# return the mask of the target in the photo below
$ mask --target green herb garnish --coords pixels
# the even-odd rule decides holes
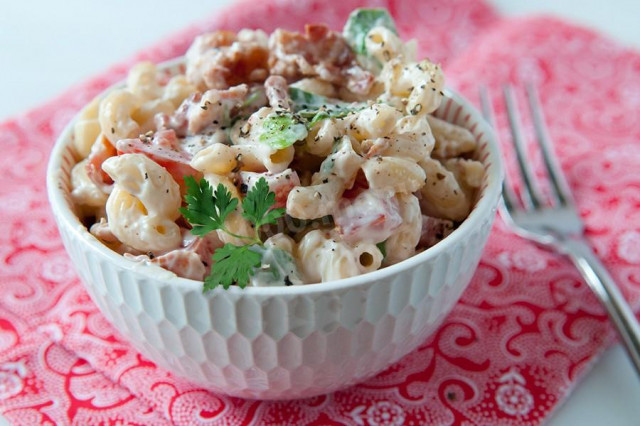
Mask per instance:
[[[318,122],[328,118],[343,118],[352,112],[356,112],[366,107],[366,103],[348,103],[322,96],[293,87],[289,88],[289,94],[293,104],[293,109],[298,115],[306,120],[307,128],[310,129]]]
[[[187,187],[187,192],[185,196],[187,207],[182,207],[180,211],[193,227],[191,231],[194,235],[203,236],[208,233],[219,229],[231,234],[223,225],[228,215],[235,210],[238,204],[238,198],[232,198],[230,191],[223,184],[219,184],[214,194],[213,189],[205,179],[201,179],[199,183],[191,176],[185,176],[184,180]]]
[[[255,268],[261,267],[262,258],[261,254],[251,250],[251,246],[238,246],[228,243],[222,247],[217,249],[212,256],[213,264],[210,275],[205,278],[203,292],[214,289],[221,284],[224,289],[228,289],[232,284],[237,283],[242,289],[246,286],[254,272]]]
[[[398,34],[393,20],[386,9],[356,9],[350,15],[343,30],[343,35],[353,50],[358,54],[367,56],[365,41],[366,36],[373,28],[381,26],[387,28],[395,34]]]
[[[185,199],[187,206],[180,209],[183,215],[193,227],[191,231],[194,235],[203,236],[212,231],[219,230],[239,239],[247,241],[247,245],[239,246],[228,243],[217,249],[212,257],[213,263],[210,275],[205,278],[203,292],[211,290],[221,285],[226,289],[231,285],[235,283],[242,288],[246,286],[255,269],[261,266],[262,258],[260,251],[254,248],[264,246],[259,233],[261,226],[269,224],[275,224],[277,219],[285,214],[285,208],[272,209],[275,199],[275,194],[271,192],[265,179],[261,177],[246,195],[242,202],[242,216],[253,224],[255,233],[252,237],[235,234],[225,227],[225,220],[237,207],[239,203],[238,198],[233,198],[231,193],[221,182],[214,191],[208,182],[204,179],[197,181],[191,176],[184,177],[187,188]]]
[[[292,145],[296,142],[304,139],[308,133],[306,125],[299,117],[289,112],[282,111],[273,113],[267,116],[264,120],[262,126],[263,132],[259,137],[259,141],[267,144],[276,149],[283,149]]]
[[[271,192],[265,178],[260,178],[252,188],[246,195],[242,202],[243,213],[243,217],[255,225],[256,236],[256,240],[259,240],[258,232],[260,227],[267,224],[275,224],[277,219],[283,216],[285,212],[285,208],[270,209],[275,202],[275,193]]]

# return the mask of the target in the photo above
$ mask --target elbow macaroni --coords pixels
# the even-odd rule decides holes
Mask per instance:
[[[375,270],[381,266],[383,257],[381,252],[374,244],[362,243],[353,247],[347,244],[334,235],[317,229],[306,234],[298,245],[298,252],[303,274],[308,282],[321,282],[351,277]]]
[[[124,88],[112,91],[83,110],[75,123],[73,142],[78,161],[71,174],[72,198],[81,215],[96,217],[90,232],[115,250],[135,259],[153,262],[188,278],[201,279],[212,267],[210,256],[224,243],[243,245],[257,234],[252,223],[243,217],[242,203],[228,215],[223,227],[235,236],[219,229],[209,235],[217,244],[188,244],[189,223],[180,215],[185,176],[203,177],[214,189],[221,183],[240,201],[259,178],[264,177],[275,196],[274,207],[286,206],[287,215],[270,229],[261,228],[258,234],[276,233],[257,248],[280,262],[290,284],[311,283],[347,278],[398,263],[426,247],[423,243],[425,216],[429,223],[446,224],[448,232],[469,214],[485,175],[482,163],[469,159],[478,146],[470,131],[431,116],[443,99],[444,77],[440,66],[427,60],[415,61],[416,44],[405,43],[388,28],[375,27],[364,38],[365,53],[346,70],[333,63],[310,64],[316,45],[307,52],[291,53],[280,45],[288,40],[281,31],[274,39],[259,31],[219,32],[199,37],[187,54],[187,72],[167,78],[149,61],[132,67]],[[306,126],[291,143],[266,143],[261,136],[267,131],[263,119],[284,114],[293,116],[298,126]],[[269,49],[278,49],[278,69],[287,75],[270,77]],[[311,105],[302,105],[289,86],[307,92]],[[250,285],[270,285],[264,268],[259,278],[253,277]],[[329,105],[318,106],[317,95]],[[316,42],[309,38],[297,47]]]
[[[398,229],[386,240],[385,246],[387,254],[385,261],[386,264],[392,264],[397,263],[414,255],[421,235],[422,223],[422,214],[418,199],[412,194],[398,194],[400,216],[402,217],[402,223]]]
[[[140,133],[140,125],[132,117],[142,103],[141,99],[136,95],[128,91],[122,89],[111,92],[100,104],[99,113],[99,121],[102,132],[109,141],[114,145],[119,140],[138,136]]]
[[[332,214],[335,210],[342,194],[346,188],[352,186],[356,174],[365,160],[354,151],[350,137],[345,135],[340,141],[335,152],[327,157],[322,163],[319,172],[312,177],[312,185],[305,187],[298,187],[290,192],[287,201],[287,213],[294,217],[302,219],[315,219]]]
[[[91,101],[91,103],[80,112],[78,119],[75,124],[73,137],[74,145],[76,152],[81,159],[86,158],[89,154],[93,145],[100,135],[101,129],[98,118],[100,99],[96,98]]]
[[[114,187],[106,203],[106,210],[110,229],[119,240],[137,250],[144,251],[165,251],[177,248],[182,240],[180,229],[175,220],[180,216],[179,209],[181,202],[179,186],[165,169],[142,154],[126,154],[105,160],[103,168],[115,182]]]
[[[421,165],[426,174],[426,184],[421,188],[420,193],[422,197],[421,208],[428,216],[433,216],[456,221],[462,220],[468,215],[471,205],[472,200],[467,196],[456,179],[453,173],[445,168],[438,160],[432,159],[421,162]]]

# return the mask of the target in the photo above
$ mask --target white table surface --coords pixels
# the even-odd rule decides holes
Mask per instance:
[[[61,2],[42,0],[3,1],[0,19],[0,121],[36,106],[74,84],[100,72],[110,65],[128,57],[140,49],[194,21],[202,20],[233,0],[190,0],[188,7],[178,0],[114,0],[107,2],[84,0],[68,0]],[[548,422],[552,425],[640,425],[640,382],[620,346],[616,346],[607,352],[565,403]],[[594,27],[627,45],[640,49],[640,1],[628,0],[542,0],[530,1],[490,0],[505,15],[520,15],[533,12],[547,12]]]

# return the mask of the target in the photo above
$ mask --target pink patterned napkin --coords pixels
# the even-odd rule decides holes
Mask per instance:
[[[513,236],[498,220],[474,280],[440,330],[415,351],[371,381],[333,394],[300,401],[264,402],[243,400],[205,392],[160,369],[133,350],[104,319],[78,281],[60,241],[47,202],[44,181],[46,159],[55,138],[76,111],[109,84],[122,78],[133,61],[144,59],[160,61],[182,54],[196,33],[221,27],[233,29],[258,25],[268,30],[282,25],[299,30],[306,21],[325,22],[340,28],[350,10],[368,2],[352,0],[326,1],[282,0],[238,5],[202,24],[188,29],[31,112],[0,125],[2,183],[0,191],[0,412],[14,424],[242,424],[246,423],[337,424],[539,424],[562,402],[578,379],[614,337],[603,311],[568,261]],[[540,89],[551,132],[584,218],[593,245],[634,303],[640,299],[640,215],[634,214],[640,206],[640,124],[630,112],[640,108],[640,56],[585,30],[544,18],[502,21],[483,3],[473,0],[401,2],[380,0],[367,3],[386,7],[394,14],[403,37],[419,39],[421,53],[443,62],[450,84],[474,100],[480,83],[488,86],[496,93],[503,82],[535,81]],[[503,107],[496,101],[499,131],[507,137]]]

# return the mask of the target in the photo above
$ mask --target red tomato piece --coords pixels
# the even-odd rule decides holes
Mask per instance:
[[[152,138],[144,136],[134,139],[126,139],[118,141],[116,145],[117,147],[118,155],[129,153],[140,153],[145,155],[166,169],[180,186],[183,194],[185,191],[184,176],[193,176],[197,179],[201,178],[202,174],[190,166],[191,156],[187,153],[179,149],[179,142],[173,129],[157,131]]]
[[[354,243],[364,241],[376,243],[381,242],[389,238],[402,223],[402,217],[400,216],[398,202],[396,196],[388,197],[370,190],[362,190],[354,199],[342,198],[334,215],[334,221],[338,230],[346,241]]]

